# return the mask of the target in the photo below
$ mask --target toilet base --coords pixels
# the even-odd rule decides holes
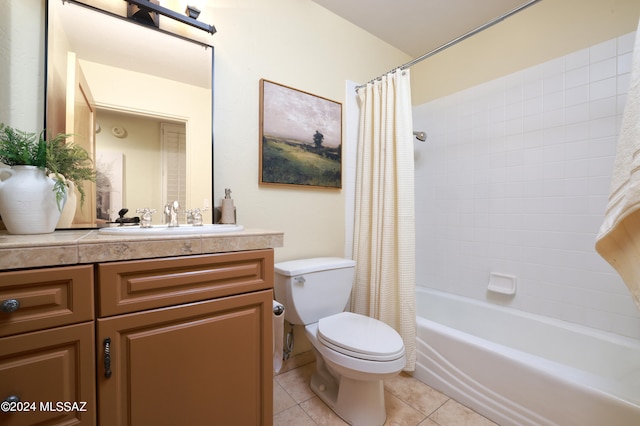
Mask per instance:
[[[314,393],[339,416],[348,423],[355,426],[381,426],[385,423],[386,415],[384,400],[384,386],[382,380],[373,380],[369,381],[355,380],[342,376],[338,380],[327,370],[321,357],[316,356],[317,370],[312,376],[310,386]]]

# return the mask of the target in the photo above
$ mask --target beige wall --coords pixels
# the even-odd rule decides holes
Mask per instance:
[[[21,130],[36,133],[42,130],[44,122],[44,53],[45,49],[44,36],[44,0],[24,0],[18,1],[0,0],[0,122]]]
[[[538,3],[482,32],[412,67],[412,103],[417,105],[511,73],[636,30],[640,13],[640,0],[543,0]]]
[[[343,103],[345,99],[345,80],[365,81],[411,58],[308,0],[222,0],[211,3],[213,22],[219,32],[215,36],[215,124],[215,192],[218,205],[225,188],[231,188],[237,211],[238,222],[248,227],[274,229],[285,231],[285,247],[276,250],[276,261],[315,256],[344,256],[345,226],[345,190],[322,190],[258,186],[259,145],[258,127],[259,80],[263,78]],[[355,141],[343,141],[343,153],[347,145]]]

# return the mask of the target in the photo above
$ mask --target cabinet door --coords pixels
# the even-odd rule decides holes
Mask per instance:
[[[15,404],[13,408],[28,409],[30,412],[8,412],[0,411],[0,425],[95,425],[96,415],[95,411],[94,326],[93,322],[85,323],[7,337],[0,339],[0,401],[19,398],[20,403]]]
[[[98,376],[99,424],[104,425],[160,426],[165,425],[271,425],[273,416],[272,327],[272,289],[256,292],[97,320]],[[105,340],[109,347],[105,355]]]

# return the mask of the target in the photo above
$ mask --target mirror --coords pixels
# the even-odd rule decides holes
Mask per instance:
[[[59,228],[74,227],[93,228],[115,220],[121,207],[130,209],[126,217],[137,216],[136,209],[148,208],[157,210],[153,223],[163,223],[162,209],[169,201],[180,200],[182,210],[209,207],[213,199],[212,86],[213,47],[138,24],[129,20],[72,2],[57,0],[48,0],[48,33],[46,127],[49,134],[63,133],[72,135],[70,139],[87,149],[93,157],[97,172],[96,183],[85,186],[86,199],[82,207],[78,201],[75,211],[65,211],[70,224],[59,223]],[[205,223],[213,223],[210,209],[204,216]],[[126,1],[117,7],[126,7]]]

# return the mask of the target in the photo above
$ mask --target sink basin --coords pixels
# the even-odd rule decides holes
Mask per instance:
[[[99,232],[104,234],[125,235],[203,235],[242,231],[245,228],[241,225],[231,224],[205,224],[201,226],[183,225],[176,227],[169,227],[166,225],[155,225],[150,228],[142,228],[139,226],[120,226],[100,228]]]

